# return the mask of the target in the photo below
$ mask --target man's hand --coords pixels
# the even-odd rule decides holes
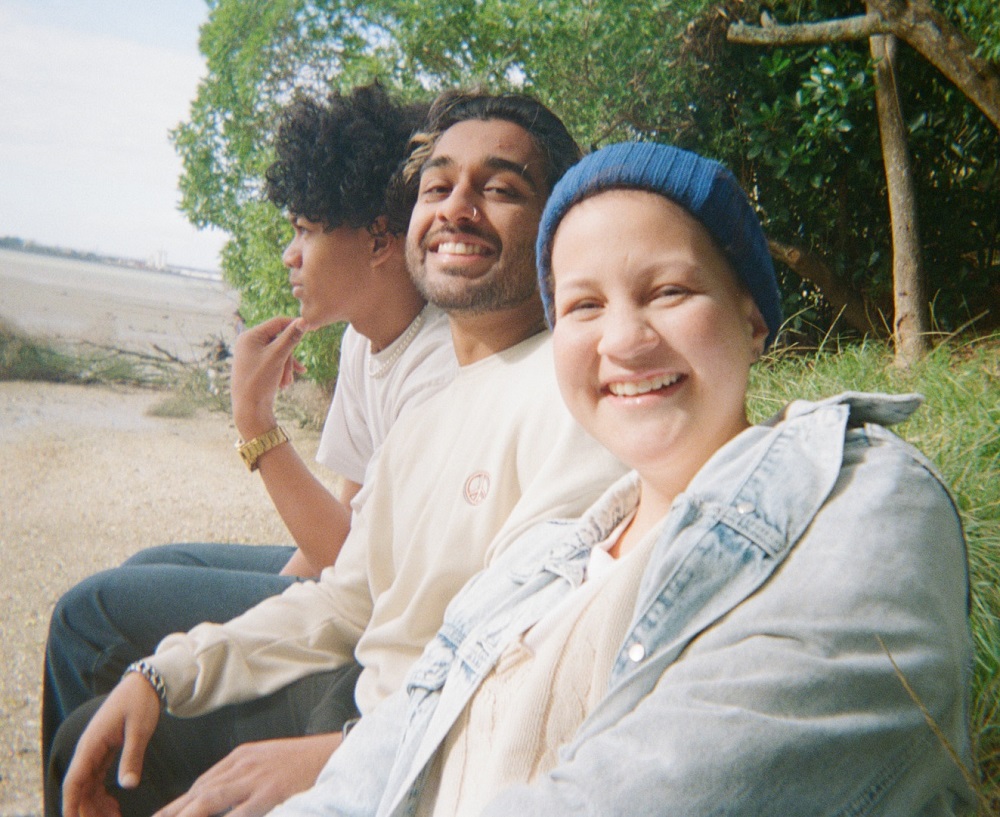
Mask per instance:
[[[295,373],[305,370],[293,356],[294,349],[308,328],[301,318],[275,317],[240,334],[235,343],[231,377],[231,396],[234,420],[242,438],[249,440],[273,428],[275,424],[273,405],[278,389],[291,385]]]
[[[331,753],[341,744],[342,736],[339,732],[305,737],[271,740],[243,744],[198,778],[188,792],[159,811],[154,817],[209,817],[224,813],[229,817],[261,817],[293,795],[312,787]]]
[[[145,750],[159,720],[160,701],[154,688],[139,673],[129,673],[118,684],[95,714],[80,739],[63,783],[63,817],[118,817],[120,811],[118,803],[105,789],[105,781],[119,747],[123,753],[118,769],[118,783],[124,788],[134,788],[140,781]]]

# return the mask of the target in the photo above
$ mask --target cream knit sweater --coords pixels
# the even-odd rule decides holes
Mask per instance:
[[[420,817],[460,817],[479,814],[492,797],[508,786],[529,782],[555,766],[560,746],[568,742],[589,713],[605,695],[612,666],[630,622],[640,581],[654,540],[649,536],[603,577],[587,582],[537,625],[546,631],[539,644],[529,633],[508,647],[456,722],[430,770],[417,812]]]

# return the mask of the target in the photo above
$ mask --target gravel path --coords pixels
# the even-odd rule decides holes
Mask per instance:
[[[0,661],[0,817],[41,815],[41,789],[38,754],[39,700],[43,648],[50,612],[59,595],[82,577],[118,563],[141,548],[170,541],[287,542],[288,537],[259,480],[246,472],[231,446],[236,434],[226,413],[204,411],[191,419],[165,419],[148,416],[145,412],[165,395],[151,391],[16,382],[0,384],[0,573],[10,579],[0,592]],[[309,462],[314,455],[317,435],[299,431],[294,434],[297,448]]]

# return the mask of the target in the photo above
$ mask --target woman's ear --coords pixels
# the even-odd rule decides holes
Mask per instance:
[[[747,324],[754,362],[763,356],[766,341],[769,334],[769,329],[755,301],[747,294],[745,302]]]

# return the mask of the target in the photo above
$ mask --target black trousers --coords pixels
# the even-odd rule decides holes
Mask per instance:
[[[116,784],[117,760],[113,763],[106,785],[108,790],[119,801],[123,817],[147,817],[187,791],[199,776],[241,744],[254,741],[341,731],[344,722],[358,716],[354,700],[354,687],[361,668],[355,663],[344,667],[306,677],[266,697],[224,707],[201,717],[179,718],[163,713],[146,752],[141,783],[133,790],[122,789]],[[61,725],[54,739],[44,782],[45,817],[59,817],[62,812],[62,783],[80,737],[103,700],[103,695],[78,708]]]

